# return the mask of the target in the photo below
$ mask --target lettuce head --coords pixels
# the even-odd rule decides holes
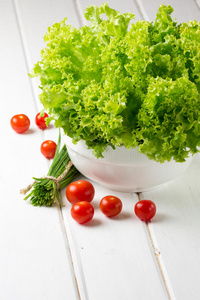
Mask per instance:
[[[187,23],[177,24],[171,17],[173,7],[160,5],[154,22],[140,21],[134,22],[134,15],[130,13],[121,13],[111,8],[106,3],[98,7],[93,5],[88,7],[85,12],[85,18],[90,22],[89,26],[75,28],[68,24],[66,19],[49,27],[44,37],[45,47],[41,52],[41,60],[35,64],[30,76],[39,77],[41,90],[40,101],[50,116],[49,121],[54,120],[55,126],[63,129],[65,134],[72,138],[74,142],[84,139],[88,147],[93,149],[96,157],[102,157],[106,146],[124,146],[128,148],[136,147],[150,158],[160,162],[175,160],[182,163],[189,154],[197,153],[200,145],[200,23],[191,20]],[[106,14],[106,19],[101,16]]]

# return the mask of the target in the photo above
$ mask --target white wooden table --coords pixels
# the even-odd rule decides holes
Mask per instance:
[[[44,47],[43,38],[48,26],[60,21],[67,16],[70,24],[77,27],[83,25],[83,11],[90,4],[98,5],[104,2],[100,0],[0,0],[0,87],[1,119],[0,132],[1,136],[0,179],[0,300],[72,300],[76,299],[87,300],[161,300],[165,299],[188,300],[200,300],[200,183],[199,178],[200,156],[196,154],[191,165],[186,173],[160,189],[139,194],[128,194],[109,191],[94,183],[96,194],[93,202],[95,209],[94,219],[85,226],[78,225],[70,216],[70,207],[65,198],[65,190],[63,194],[64,208],[56,207],[34,207],[28,202],[23,201],[23,196],[19,194],[19,190],[31,182],[33,176],[45,176],[50,163],[40,154],[40,145],[45,138],[57,141],[58,130],[53,128],[43,131],[37,130],[34,120],[36,114],[41,108],[38,98],[38,82],[26,76],[40,56],[40,50]],[[122,12],[134,12],[137,19],[153,20],[160,4],[171,4],[175,9],[173,16],[180,22],[192,19],[200,20],[200,0],[195,0],[122,0],[110,0],[108,5]],[[107,194],[114,194],[123,200],[123,212],[114,219],[108,219],[98,209],[100,199]],[[157,214],[151,223],[147,224],[137,219],[134,213],[134,205],[140,199],[152,199],[157,204]],[[31,128],[26,134],[18,135],[10,128],[10,118],[17,113],[26,113],[31,120]]]

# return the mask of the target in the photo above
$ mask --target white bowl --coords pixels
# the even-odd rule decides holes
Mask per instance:
[[[122,147],[117,147],[114,151],[109,145],[103,154],[105,158],[96,158],[93,154],[91,149],[88,149],[84,141],[80,141],[76,144],[72,143],[71,138],[65,136],[65,141],[70,158],[75,166],[83,175],[109,189],[124,192],[141,192],[155,188],[175,178],[183,173],[188,167],[192,161],[192,157],[189,157],[186,162],[180,163],[173,161],[161,163],[149,159],[146,155],[140,153],[137,148],[129,149]]]

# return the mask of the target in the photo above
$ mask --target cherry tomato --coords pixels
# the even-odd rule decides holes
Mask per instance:
[[[56,148],[57,146],[55,142],[50,140],[48,140],[44,141],[41,145],[41,149],[40,147],[41,152],[47,159],[51,159],[55,156]]]
[[[141,200],[137,202],[135,206],[135,213],[137,217],[143,221],[149,221],[155,216],[156,212],[156,206],[154,202],[150,200]]]
[[[81,201],[74,204],[71,209],[71,215],[74,220],[80,224],[83,224],[90,221],[93,218],[94,214],[94,209],[91,203],[85,201]]]
[[[18,133],[22,133],[28,130],[30,126],[30,121],[28,117],[24,114],[17,114],[19,115],[15,115],[11,118],[10,122],[12,129]]]
[[[71,204],[74,204],[80,201],[85,201],[90,202],[93,200],[95,192],[93,185],[88,181],[84,180],[79,180],[69,184],[66,190],[66,196],[68,200]]]
[[[112,217],[117,215],[121,212],[122,208],[122,202],[119,198],[114,196],[108,195],[101,199],[100,204],[100,209],[104,215],[105,214],[108,217]]]
[[[35,118],[35,122],[38,127],[43,130],[47,128],[46,122],[46,118],[47,118],[50,116],[45,112],[41,117],[40,113],[37,114]]]

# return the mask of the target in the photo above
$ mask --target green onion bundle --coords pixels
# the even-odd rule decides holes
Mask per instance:
[[[42,178],[37,178],[33,177],[34,182],[24,189],[20,191],[21,194],[25,194],[31,189],[33,190],[23,199],[25,200],[30,199],[31,204],[35,206],[41,206],[45,205],[47,206],[51,206],[57,201],[62,206],[59,190],[67,186],[79,173],[79,172],[75,167],[70,160],[67,149],[65,144],[60,151],[61,138],[59,133],[59,138],[58,140],[56,152],[53,160],[48,172],[46,176]]]

